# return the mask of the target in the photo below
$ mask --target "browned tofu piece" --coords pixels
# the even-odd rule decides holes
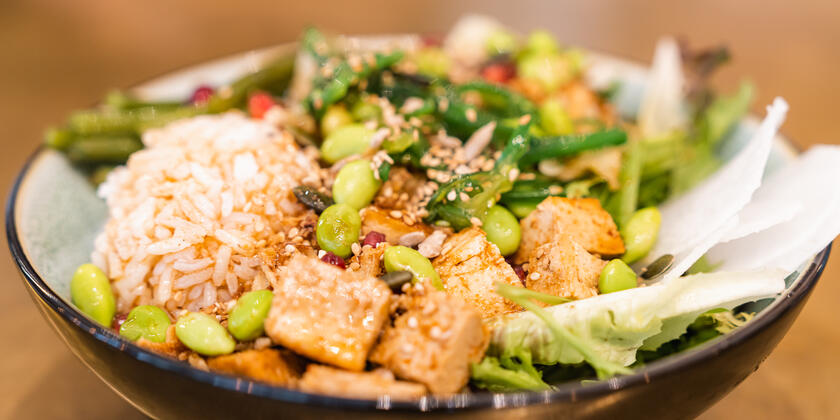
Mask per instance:
[[[257,350],[247,350],[227,355],[209,358],[207,360],[207,364],[210,369],[230,374],[244,376],[272,384],[290,387],[295,385],[300,377],[303,370],[303,361],[289,351],[284,351],[268,348]]]
[[[484,318],[519,310],[519,306],[495,293],[496,283],[501,282],[520,287],[521,283],[513,268],[507,263],[496,246],[488,241],[484,232],[480,228],[474,227],[462,231],[450,237],[443,245],[440,256],[433,261],[434,267],[440,276],[447,293],[461,297],[479,310]]]
[[[422,383],[433,393],[444,394],[459,392],[467,383],[470,375],[470,364],[480,361],[487,346],[489,335],[482,322],[481,316],[470,304],[459,298],[427,287],[417,288],[401,297],[399,305],[404,312],[395,319],[392,325],[387,326],[380,341],[371,353],[370,360],[389,369],[401,378]]]
[[[350,259],[348,268],[349,270],[359,272],[372,277],[378,277],[384,273],[383,253],[388,245],[384,243],[380,243],[377,247],[363,246],[359,255],[354,256]]]
[[[556,241],[561,234],[567,235],[590,253],[602,255],[618,255],[624,253],[625,248],[615,223],[609,213],[604,210],[597,199],[591,198],[581,198],[549,197],[539,204],[533,212],[520,222],[521,226],[522,236],[520,247],[515,257],[515,263],[522,263],[528,261],[531,255],[539,246]]]
[[[161,343],[150,341],[142,337],[137,340],[136,344],[154,352],[173,357],[177,357],[181,353],[188,350],[180,341],[177,337],[174,324],[169,326],[166,332],[166,336],[165,341]]]
[[[277,279],[271,309],[265,323],[266,334],[274,341],[295,352],[317,361],[356,371],[363,370],[368,353],[379,334],[383,324],[388,317],[390,290],[385,283],[364,274],[343,270],[314,258],[296,254],[286,265],[274,272]]]
[[[581,246],[568,237],[561,235],[555,242],[543,244],[533,252],[529,261],[529,274],[526,278],[526,287],[532,290],[557,296],[574,299],[582,299],[598,295],[598,284],[601,271],[607,262],[589,253]]]
[[[384,234],[388,243],[396,245],[400,243],[400,239],[405,235],[420,232],[427,236],[432,233],[432,228],[420,222],[410,225],[400,218],[392,217],[391,211],[384,210],[374,207],[367,207],[361,211],[362,226],[361,230],[362,236],[372,231],[375,231]]]
[[[393,399],[406,400],[418,398],[426,394],[428,390],[421,384],[397,380],[391,372],[384,369],[379,369],[369,372],[352,372],[310,363],[299,384],[302,391],[348,398],[373,399],[386,395]]]

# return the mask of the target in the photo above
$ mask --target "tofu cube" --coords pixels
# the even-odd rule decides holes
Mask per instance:
[[[574,299],[582,299],[598,295],[598,285],[600,274],[607,262],[590,254],[581,246],[568,237],[561,235],[556,242],[544,244],[539,247],[533,252],[529,261],[529,273],[526,279],[526,287],[532,290],[557,296]]]
[[[266,333],[274,342],[311,359],[350,370],[360,371],[364,368],[367,354],[375,342],[388,315],[389,303],[391,292],[384,282],[361,273],[345,271],[314,258],[297,254],[291,258],[287,265],[277,270],[272,306],[265,323]]]
[[[462,231],[450,237],[443,245],[440,256],[433,261],[434,267],[440,276],[447,293],[460,297],[476,307],[485,318],[520,310],[518,306],[496,293],[496,283],[501,282],[519,287],[523,286],[519,278],[511,266],[505,260],[496,246],[487,240],[485,233],[480,228],[474,227]]]
[[[371,353],[370,360],[387,368],[401,378],[422,383],[434,394],[448,394],[458,392],[467,384],[470,374],[470,365],[481,360],[488,342],[489,335],[483,324],[480,314],[469,304],[460,298],[427,287],[414,288],[400,299],[400,308],[405,311],[395,319],[392,325],[387,326],[380,341]]]
[[[244,376],[271,384],[290,387],[295,386],[300,377],[303,370],[303,361],[291,352],[268,348],[257,350],[247,350],[226,355],[209,358],[206,363],[210,369],[228,374]]]
[[[625,247],[615,223],[609,213],[604,210],[597,199],[589,198],[548,197],[538,205],[535,210],[520,222],[521,226],[522,236],[520,247],[515,257],[515,262],[522,263],[528,261],[531,255],[539,246],[556,241],[561,234],[566,235],[583,247],[588,252],[600,255],[619,255],[624,253]]]

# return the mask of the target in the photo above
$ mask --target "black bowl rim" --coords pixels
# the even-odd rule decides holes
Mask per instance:
[[[448,396],[430,396],[411,401],[391,401],[387,396],[374,400],[353,399],[308,393],[251,380],[241,377],[201,370],[181,361],[159,355],[139,346],[83,315],[71,304],[56,294],[38,274],[24,252],[17,230],[16,219],[16,204],[21,187],[32,166],[47,149],[40,145],[30,156],[17,176],[8,197],[5,211],[7,240],[11,254],[30,289],[55,312],[97,340],[117,351],[124,352],[136,360],[193,380],[226,390],[293,403],[360,410],[378,409],[384,410],[431,411],[463,409],[480,409],[514,407],[563,401],[572,402],[598,397],[618,390],[648,384],[664,376],[677,373],[684,368],[702,363],[751,338],[767,328],[806,298],[821,276],[831,251],[831,243],[814,256],[799,280],[776,299],[777,303],[766,309],[750,323],[703,345],[654,362],[637,369],[631,374],[584,385],[572,383],[562,384],[551,391],[496,394],[490,393],[471,393]],[[787,144],[796,148],[795,143],[785,138]],[[222,58],[228,58],[238,55],[233,54]]]

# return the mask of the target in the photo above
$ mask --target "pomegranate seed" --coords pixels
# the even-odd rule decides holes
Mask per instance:
[[[498,63],[493,63],[488,65],[482,69],[481,74],[483,78],[490,82],[497,83],[506,83],[515,76],[515,69],[511,63],[500,62]]]
[[[250,114],[253,118],[262,119],[267,111],[276,104],[273,98],[268,94],[264,92],[256,92],[250,96],[248,103],[248,109]]]
[[[378,246],[378,244],[386,241],[386,236],[379,232],[375,231],[371,231],[365,236],[363,240],[362,245],[369,245],[374,248]]]
[[[204,104],[209,101],[214,92],[213,88],[207,85],[201,85],[195,89],[191,97],[190,102],[195,105],[200,105]]]
[[[526,278],[526,273],[522,265],[518,264],[513,264],[512,267],[514,271],[523,283]]]
[[[127,318],[127,314],[116,314],[112,322],[112,326],[111,326],[115,331],[119,332],[120,329],[122,324],[124,323]]]
[[[425,34],[421,36],[421,42],[423,46],[428,47],[440,47],[443,43],[443,39],[441,35],[432,33],[430,34]]]
[[[345,262],[343,259],[332,252],[328,252],[322,256],[321,260],[329,264],[333,265],[342,269],[346,268]]]

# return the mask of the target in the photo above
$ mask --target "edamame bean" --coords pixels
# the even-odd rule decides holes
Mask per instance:
[[[440,277],[429,260],[417,251],[411,248],[403,246],[390,246],[385,250],[383,258],[386,272],[407,271],[412,273],[413,280],[418,281],[429,280],[434,287],[443,291],[443,286]]]
[[[568,62],[563,57],[556,53],[529,53],[522,56],[517,62],[517,74],[524,79],[533,81],[539,84],[547,91],[553,91],[570,80],[574,75]]]
[[[509,209],[517,218],[522,219],[528,216],[532,212],[536,209],[540,202],[540,200],[522,200],[518,201],[506,203],[506,205]]]
[[[574,125],[570,117],[561,102],[556,99],[550,99],[544,101],[539,107],[538,112],[540,119],[540,125],[547,135],[562,135],[574,133]]]
[[[361,100],[354,104],[351,110],[351,114],[356,121],[361,121],[363,122],[371,120],[378,120],[381,115],[381,109],[376,105],[368,102]]]
[[[489,35],[486,41],[486,50],[491,56],[500,54],[511,53],[517,48],[517,41],[515,36],[511,32],[504,29],[497,29]]]
[[[336,204],[327,208],[319,217],[316,227],[316,239],[321,249],[331,252],[343,258],[350,256],[352,244],[357,242],[361,231],[361,219],[357,210],[347,204]]]
[[[228,354],[233,352],[236,342],[228,333],[225,329],[214,317],[198,312],[191,312],[178,319],[176,323],[176,334],[178,338],[185,346],[198,353],[207,356],[214,356]]]
[[[448,57],[441,48],[431,47],[426,47],[417,52],[415,58],[415,62],[417,66],[417,72],[428,76],[437,77],[446,77],[450,66],[450,62]]]
[[[530,53],[548,53],[550,54],[559,52],[560,48],[559,44],[553,34],[552,34],[546,30],[539,29],[531,32],[527,37],[525,49]]]
[[[264,321],[270,310],[273,297],[273,293],[268,290],[261,290],[244,293],[238,300],[229,315],[228,322],[228,331],[238,340],[243,341],[247,341],[255,339],[263,334],[264,330]]]
[[[519,223],[515,216],[508,210],[501,206],[496,205],[489,209],[482,224],[482,228],[485,232],[488,240],[497,246],[502,255],[506,256],[512,254],[517,251],[521,238],[521,232]]]
[[[602,294],[610,293],[637,287],[637,277],[634,271],[625,263],[619,259],[609,261],[600,274],[599,283],[599,292]]]
[[[332,105],[327,109],[322,118],[320,125],[322,136],[326,137],[333,133],[337,129],[343,126],[349,125],[354,121],[349,111],[342,105]]]
[[[143,338],[150,341],[160,343],[165,341],[167,329],[171,324],[169,316],[166,312],[157,306],[147,305],[141,305],[131,310],[119,330],[119,334],[133,341]]]
[[[323,159],[329,163],[334,163],[346,157],[356,154],[360,154],[369,148],[374,131],[361,124],[350,124],[338,128],[331,133],[324,141],[321,147],[321,152]]]
[[[372,201],[382,184],[382,182],[374,176],[370,161],[366,159],[360,159],[346,164],[341,168],[336,177],[332,189],[333,200],[337,203],[345,203],[358,210],[366,206]]]
[[[646,256],[656,242],[661,221],[661,215],[659,211],[655,206],[636,210],[621,230],[621,235],[625,243],[626,252],[622,258],[626,263],[631,264]]]
[[[72,303],[79,308],[81,312],[103,325],[110,327],[112,321],[115,314],[115,299],[111,289],[109,280],[105,273],[99,268],[92,264],[89,263],[79,266],[72,278],[70,287]]]

